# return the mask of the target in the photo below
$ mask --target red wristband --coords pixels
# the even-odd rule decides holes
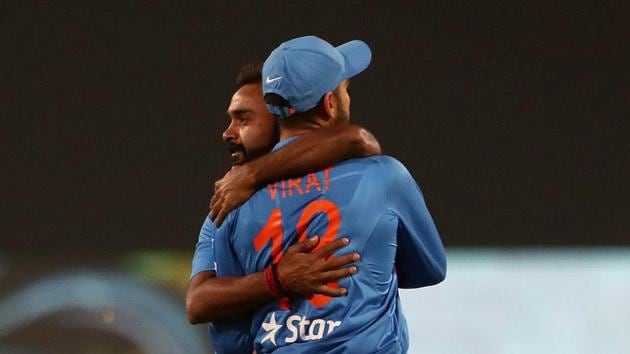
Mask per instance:
[[[287,294],[288,292],[287,288],[286,288],[282,282],[277,270],[277,264],[273,264],[271,265],[272,271],[272,273],[276,282],[277,287],[278,287],[283,294]]]
[[[281,297],[282,295],[280,288],[278,286],[274,273],[274,266],[270,266],[266,268],[265,269],[263,273],[265,282],[265,283],[270,292],[272,296],[277,297]]]

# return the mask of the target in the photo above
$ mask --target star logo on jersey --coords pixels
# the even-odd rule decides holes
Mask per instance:
[[[276,342],[275,338],[278,331],[280,329],[284,326],[276,323],[275,314],[275,312],[272,312],[272,314],[269,323],[265,322],[262,323],[262,328],[268,333],[261,339],[261,344],[264,343],[269,340],[273,345],[277,345]]]

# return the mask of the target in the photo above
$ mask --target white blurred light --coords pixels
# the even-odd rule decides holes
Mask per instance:
[[[615,354],[627,353],[630,346],[627,323],[630,316],[630,249],[566,249],[562,250],[534,249],[511,250],[488,249],[484,250],[449,250],[448,274],[445,282],[435,287],[401,291],[401,297],[410,332],[410,353],[437,354],[554,354],[561,353],[584,354],[600,353]]]

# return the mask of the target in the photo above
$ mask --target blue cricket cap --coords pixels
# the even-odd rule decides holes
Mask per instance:
[[[293,39],[283,43],[271,53],[264,63],[262,71],[263,86],[263,95],[274,93],[282,97],[288,102],[288,106],[282,107],[267,103],[268,108],[271,113],[286,118],[296,113],[306,111],[316,106],[324,94],[335,90],[341,82],[358,74],[367,68],[371,60],[371,50],[365,42],[358,40],[351,41],[336,47],[315,36],[306,36]]]

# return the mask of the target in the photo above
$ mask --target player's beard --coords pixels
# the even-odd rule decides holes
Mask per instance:
[[[252,147],[248,149],[244,145],[238,144],[230,144],[228,148],[231,154],[232,162],[233,166],[237,165],[241,165],[253,159],[255,159],[271,151],[273,144],[268,146],[260,147]]]
[[[228,142],[228,150],[230,151],[232,160],[232,165],[241,165],[270,152],[279,139],[279,128],[277,124],[274,124],[269,136],[269,134],[258,135],[254,141],[250,141],[249,145],[240,144],[232,142]]]
[[[337,121],[342,124],[346,124],[349,123],[350,118],[350,114],[348,110],[345,109],[345,107],[340,107],[340,109],[337,115]]]
[[[338,124],[344,124],[349,123],[350,119],[350,109],[349,105],[345,106],[344,107],[343,101],[338,92],[334,90],[333,95],[334,99],[335,99],[338,106],[337,115],[335,119]]]
[[[245,147],[241,144],[239,144],[229,143],[228,150],[230,151],[232,160],[232,165],[241,165],[247,161],[248,160],[248,156]]]

